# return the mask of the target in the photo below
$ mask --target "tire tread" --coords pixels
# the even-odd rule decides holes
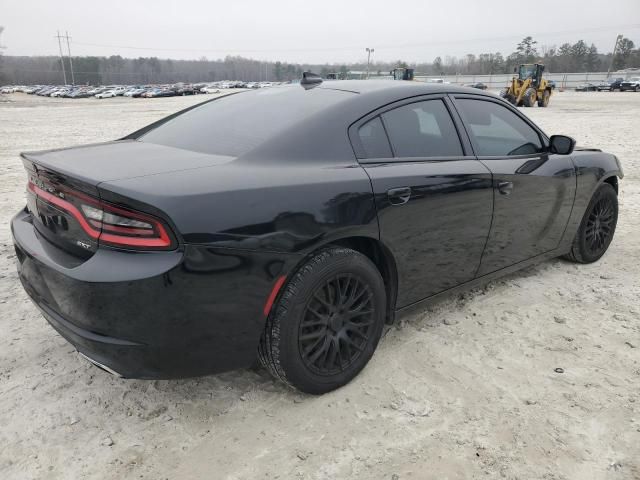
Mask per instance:
[[[261,365],[267,369],[271,375],[291,388],[296,388],[288,377],[287,373],[281,362],[279,345],[281,334],[281,324],[286,318],[293,301],[297,297],[303,282],[330,261],[345,257],[352,257],[355,253],[370,262],[368,258],[356,251],[343,247],[327,247],[318,251],[294,273],[290,280],[283,286],[280,295],[267,318],[264,331],[258,349],[258,358]]]

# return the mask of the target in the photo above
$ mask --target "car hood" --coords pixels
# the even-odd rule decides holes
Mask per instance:
[[[175,172],[213,166],[231,162],[236,157],[207,154],[133,140],[122,140],[63,149],[34,152],[26,152],[21,155],[25,161],[77,179],[87,184],[95,186],[103,182]]]

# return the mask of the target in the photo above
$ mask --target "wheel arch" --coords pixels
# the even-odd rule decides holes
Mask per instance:
[[[392,324],[395,319],[396,302],[398,290],[398,273],[395,259],[391,251],[378,239],[373,237],[353,235],[331,240],[317,246],[306,254],[292,269],[286,277],[290,278],[314,255],[319,251],[326,248],[334,246],[338,246],[351,249],[362,254],[372,261],[378,270],[384,282],[387,299],[386,324]]]
[[[614,173],[606,177],[604,177],[601,183],[609,183],[614,189],[617,195],[618,193],[619,195],[619,182],[617,174]]]
[[[394,256],[388,248],[379,240],[371,237],[357,236],[347,237],[333,241],[328,245],[337,245],[354,250],[364,255],[372,261],[377,268],[384,282],[387,299],[386,323],[391,324],[395,321],[395,309],[398,290],[398,276],[397,267]]]

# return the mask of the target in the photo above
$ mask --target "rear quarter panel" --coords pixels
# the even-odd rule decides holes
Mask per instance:
[[[153,205],[168,215],[185,243],[252,250],[291,253],[306,253],[325,243],[348,236],[367,236],[378,238],[378,227],[375,207],[369,179],[363,169],[355,163],[289,163],[285,166],[268,162],[261,164],[255,162],[245,163],[236,161],[228,164],[193,170],[156,175],[104,183],[100,187],[102,198],[118,201],[118,196],[129,197]]]

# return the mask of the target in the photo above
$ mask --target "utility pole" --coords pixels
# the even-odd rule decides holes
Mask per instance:
[[[368,55],[367,58],[367,64],[366,79],[369,79],[370,63],[371,54],[374,53],[375,50],[372,48],[368,48],[367,46],[366,50]]]
[[[67,83],[66,72],[63,58],[63,54],[61,41],[62,35],[61,37],[59,30],[57,33],[56,39],[57,37],[59,45],[60,58],[63,74],[64,82],[65,86]]]
[[[67,43],[69,61],[71,73],[72,85],[75,85],[75,81],[71,55],[70,48],[68,32],[65,31],[65,35]]]
[[[623,35],[619,35],[616,37],[616,41],[615,43],[611,60],[607,73],[607,79],[613,66],[613,62],[614,62],[618,47],[623,38]]]

